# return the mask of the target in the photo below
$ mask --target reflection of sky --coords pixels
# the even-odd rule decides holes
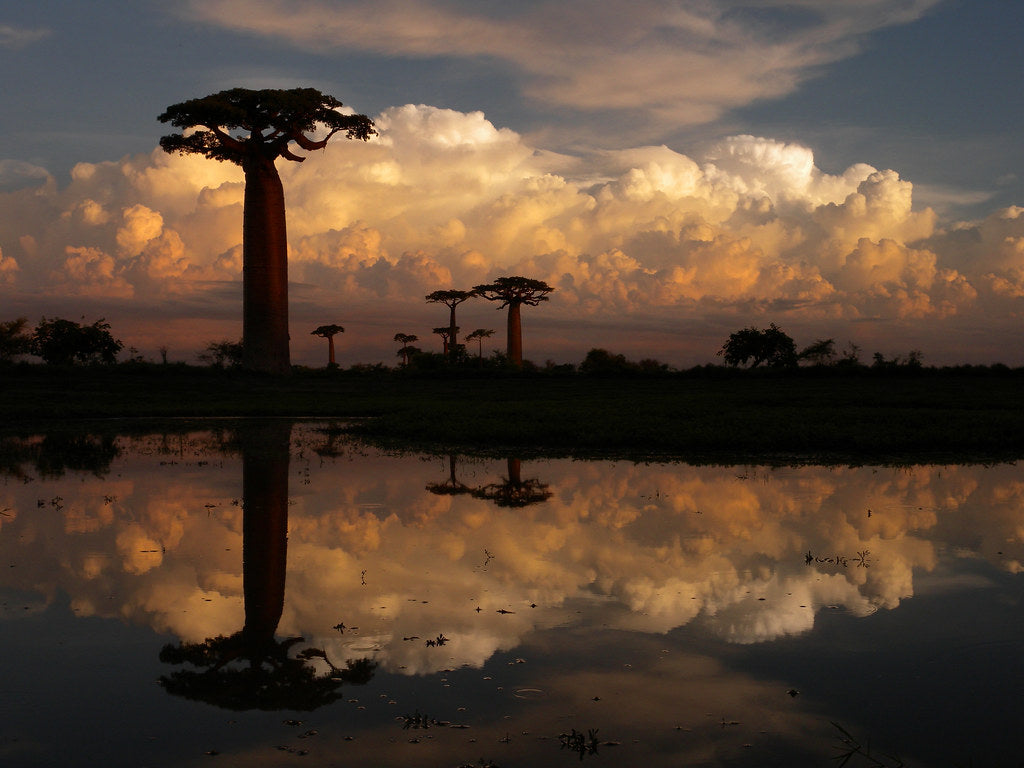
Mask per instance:
[[[468,494],[432,495],[426,486],[451,481],[448,457],[399,456],[346,446],[339,456],[321,455],[325,438],[308,427],[295,428],[290,475],[287,591],[278,636],[302,635],[336,662],[369,654],[382,664],[377,677],[316,716],[321,758],[342,749],[352,764],[472,764],[481,757],[516,765],[558,751],[558,732],[598,727],[618,760],[660,765],[733,763],[759,766],[768,755],[828,754],[829,718],[860,727],[884,743],[907,739],[919,755],[947,748],[928,733],[1003,734],[1014,717],[1013,681],[1019,679],[1018,619],[1008,606],[1018,601],[1024,485],[1015,466],[841,467],[716,467],[618,462],[523,461],[521,478],[547,484],[551,498],[523,508],[500,507]],[[228,744],[250,764],[279,764],[275,744],[309,747],[279,716],[239,715],[249,735],[230,737],[221,720],[142,684],[165,672],[156,660],[163,639],[193,641],[238,631],[243,625],[241,456],[214,452],[212,434],[120,440],[125,450],[105,472],[44,477],[29,464],[0,482],[0,623],[7,684],[24,704],[0,731],[0,764],[45,765],[24,758],[25,735],[45,712],[83,744],[106,731],[72,691],[138,700],[132,750],[166,749],[176,727],[200,734],[180,741],[199,751]],[[507,479],[506,461],[457,458],[454,480],[471,489]],[[394,719],[415,710],[473,727],[471,731],[404,732]],[[41,657],[70,685],[60,706],[35,686],[30,660]],[[164,726],[144,725],[154,705],[169,719]],[[960,762],[983,759],[984,749],[968,748]],[[446,644],[426,645],[443,633]]]
[[[548,484],[551,499],[525,508],[502,508],[470,495],[435,495],[424,487],[449,480],[449,460],[358,451],[321,459],[313,449],[323,437],[296,431],[300,454],[292,461],[287,598],[279,634],[301,634],[325,644],[341,657],[370,652],[389,668],[421,673],[453,664],[481,665],[497,650],[514,648],[532,629],[574,621],[563,607],[579,600],[606,607],[604,622],[625,629],[662,633],[694,622],[727,641],[750,643],[808,631],[823,608],[862,615],[896,607],[914,593],[914,572],[932,571],[940,549],[990,560],[1013,573],[1021,567],[1020,522],[1024,486],[1014,467],[821,468],[694,467],[680,464],[636,465],[626,462],[526,461],[522,476]],[[0,489],[5,555],[13,564],[11,585],[52,596],[65,591],[78,615],[119,616],[192,641],[238,629],[242,620],[240,457],[207,453],[202,435],[164,448],[155,437],[139,441],[102,478],[91,475],[8,483]],[[459,483],[474,488],[505,479],[506,462],[457,459],[454,472]],[[442,652],[406,637],[433,638],[442,633],[450,639]]]

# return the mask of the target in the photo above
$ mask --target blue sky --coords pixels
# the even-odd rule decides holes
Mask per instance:
[[[913,215],[930,211],[931,225],[910,224],[906,210],[897,231],[872,224],[848,242],[850,250],[789,281],[774,306],[822,302],[827,291],[807,286],[820,276],[833,287],[844,281],[828,271],[863,263],[849,258],[861,236],[882,251],[890,240],[902,246],[900,268],[874,270],[889,282],[884,290],[854,281],[872,300],[897,295],[890,283],[931,252],[935,276],[917,276],[914,290],[959,284],[955,272],[977,293],[980,279],[1011,281],[1001,296],[1014,297],[1021,267],[1008,253],[960,256],[951,243],[972,225],[981,241],[1007,242],[999,211],[1024,202],[1024,154],[1019,130],[1024,114],[1022,94],[1024,4],[995,0],[641,0],[594,3],[587,0],[369,2],[341,0],[96,0],[40,0],[0,5],[0,61],[7,75],[0,97],[0,186],[14,211],[33,188],[50,180],[55,202],[82,207],[69,174],[77,162],[112,168],[127,158],[150,155],[165,128],[155,118],[169,104],[227,88],[314,86],[377,119],[408,103],[440,112],[397,112],[390,124],[436,131],[442,117],[481,163],[517,162],[512,178],[557,176],[583,195],[637,173],[665,176],[667,165],[697,163],[705,183],[746,197],[740,208],[762,194],[781,223],[786,203],[800,196],[806,209],[839,206],[872,172],[893,171],[912,201]],[[667,218],[680,227],[697,217],[731,242],[753,237],[761,289],[721,288],[708,276],[665,302],[704,302],[704,310],[687,315],[711,337],[741,317],[760,323],[773,303],[763,275],[808,256],[779,250],[762,223],[756,235],[739,225],[736,213],[716,216],[680,201]],[[24,247],[31,216],[22,212],[16,221],[0,222],[0,251],[7,260],[9,303],[28,312],[46,304],[47,279],[59,265],[33,270],[30,259],[65,260],[74,249],[91,248],[110,257],[105,274],[124,277],[135,254],[115,253],[97,236],[74,235],[47,255]],[[595,260],[619,248],[664,290],[670,269],[695,270],[693,248],[668,257],[639,249],[640,232],[615,232],[603,243],[576,243],[534,231],[530,241],[537,252],[487,262],[492,271],[536,265],[546,249]],[[791,325],[856,337],[848,323],[869,321],[905,331],[907,343],[930,341],[902,309],[849,309],[863,299],[844,297],[841,309],[791,317]],[[484,236],[444,248],[404,240],[365,211],[357,214],[384,242],[376,256],[393,267],[418,248],[458,280],[452,254],[483,250]],[[81,193],[102,204],[110,242],[140,199],[100,200],[95,190]],[[810,158],[812,174],[838,180],[826,191],[786,190],[784,177]],[[600,325],[623,315],[598,293],[576,297]],[[489,132],[518,144],[518,153],[489,158],[475,140]],[[184,237],[182,257],[196,262],[225,255]],[[438,213],[437,227],[473,219],[465,200],[460,208]],[[942,310],[973,327],[987,327],[960,299],[957,310]],[[483,188],[478,206],[493,205],[510,187]],[[648,317],[639,324],[656,337],[669,320]],[[169,232],[173,212],[145,203]],[[1019,308],[1012,301],[994,327],[1009,327]],[[349,232],[357,221],[334,219],[324,230]],[[550,354],[576,355],[579,345],[552,345]],[[566,210],[544,223],[545,233],[564,224]],[[725,314],[706,328],[709,303]],[[555,277],[580,275],[560,261]],[[976,346],[967,337],[947,355]],[[678,351],[681,362],[699,355],[690,348]],[[664,193],[692,200],[678,185]],[[672,159],[651,160],[663,145]],[[932,308],[952,300],[929,295]],[[121,300],[142,296],[136,284]],[[976,276],[966,267],[985,262]]]

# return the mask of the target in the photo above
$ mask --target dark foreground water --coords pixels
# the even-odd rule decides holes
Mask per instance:
[[[207,430],[115,438],[67,434],[6,442],[0,467],[0,761],[3,766],[555,766],[825,766],[848,754],[850,766],[1012,766],[1024,762],[1024,478],[1018,466],[804,467],[711,466],[392,455],[345,442],[319,423],[215,422]]]

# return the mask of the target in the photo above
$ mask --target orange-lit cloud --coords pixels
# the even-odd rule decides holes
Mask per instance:
[[[856,337],[855,322],[869,320],[921,335],[966,316],[974,327],[1007,322],[1021,312],[1024,289],[1024,216],[1014,207],[974,223],[943,224],[932,210],[913,207],[913,185],[894,172],[857,164],[836,175],[818,169],[809,148],[751,136],[731,136],[697,159],[663,147],[642,147],[575,156],[545,153],[511,130],[496,127],[482,115],[408,104],[376,117],[381,136],[367,143],[337,140],[302,164],[281,163],[288,204],[294,337],[299,361],[319,360],[323,352],[299,327],[339,320],[348,330],[339,347],[343,361],[391,360],[394,332],[420,332],[438,323],[421,297],[441,287],[467,287],[503,274],[526,274],[557,287],[551,301],[525,319],[535,349],[556,350],[578,361],[590,346],[615,346],[587,328],[613,327],[662,333],[661,350],[636,350],[679,363],[709,361],[727,329],[775,320],[805,344],[820,336]],[[167,342],[180,355],[218,337],[222,325],[197,325],[189,338],[163,336],[172,323],[198,317],[238,319],[243,176],[236,166],[155,151],[114,162],[78,165],[64,188],[51,179],[39,187],[6,192],[0,210],[0,288],[17,314],[92,312],[109,318],[128,344],[152,348]],[[463,327],[497,327],[501,319],[483,302],[459,308]],[[668,327],[712,322],[699,334],[669,342]],[[117,325],[130,316],[136,339]],[[559,327],[560,342],[543,328]]]

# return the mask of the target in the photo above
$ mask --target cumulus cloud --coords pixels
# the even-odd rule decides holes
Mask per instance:
[[[289,210],[290,266],[296,322],[344,321],[343,356],[350,344],[365,359],[391,359],[390,337],[407,324],[437,326],[421,298],[437,288],[468,287],[504,274],[523,274],[547,281],[557,289],[552,301],[525,320],[559,324],[578,361],[593,342],[584,329],[568,341],[565,328],[605,324],[652,330],[715,316],[728,325],[772,320],[807,335],[865,318],[897,325],[997,311],[1011,318],[1024,298],[1024,214],[1012,207],[977,223],[941,224],[932,210],[914,207],[912,183],[895,172],[858,164],[833,175],[819,169],[808,147],[748,135],[725,138],[703,157],[691,157],[665,147],[640,147],[569,156],[543,152],[513,131],[493,125],[484,115],[406,104],[376,117],[381,136],[366,143],[336,140],[301,164],[280,162]],[[49,177],[40,186],[1,193],[0,246],[3,291],[15,303],[32,296],[114,298],[145,303],[147,312],[232,315],[224,295],[237,296],[240,266],[243,178],[237,166],[155,151],[113,162],[78,165],[63,188]],[[496,325],[493,308],[470,304],[460,310],[464,326]],[[703,362],[721,342],[691,339],[684,343],[704,344]],[[314,343],[293,332],[297,345]],[[999,300],[982,308],[980,296]]]

